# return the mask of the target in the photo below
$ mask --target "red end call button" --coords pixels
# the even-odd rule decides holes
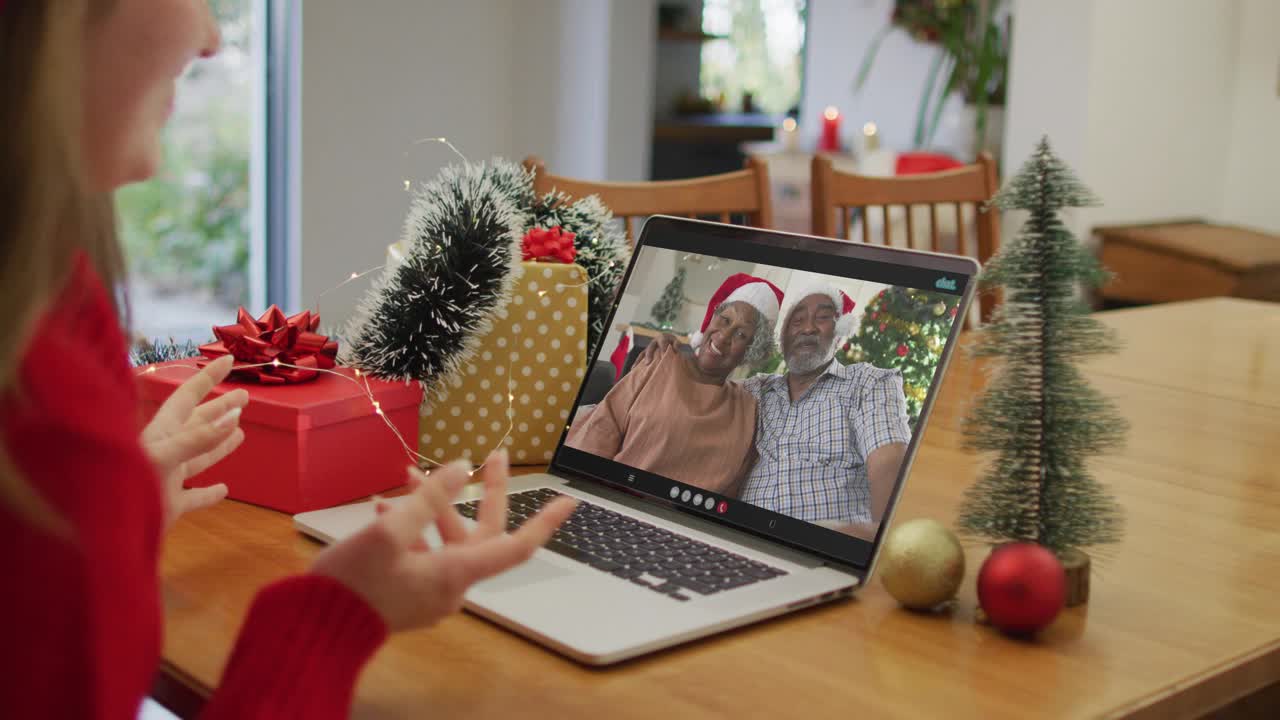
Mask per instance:
[[[726,513],[728,509],[728,505],[727,501],[721,500],[716,507],[717,512],[721,514]]]

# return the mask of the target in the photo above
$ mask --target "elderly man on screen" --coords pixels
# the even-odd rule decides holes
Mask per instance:
[[[853,301],[831,285],[820,282],[788,290],[780,315],[778,332],[787,369],[786,375],[758,374],[742,383],[758,400],[757,462],[744,483],[740,500],[805,521],[818,522],[864,538],[873,536],[888,506],[910,437],[900,371],[878,368],[866,362],[845,366],[834,359],[837,341],[853,331]],[[659,345],[674,342],[674,338],[664,338]]]

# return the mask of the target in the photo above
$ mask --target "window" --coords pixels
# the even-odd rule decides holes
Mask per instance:
[[[266,0],[209,0],[222,32],[222,51],[214,58],[195,62],[179,82],[176,108],[163,137],[164,163],[152,180],[124,188],[117,195],[118,221],[130,268],[130,294],[136,334],[150,339],[209,340],[212,325],[232,323],[237,305],[261,305],[266,275],[261,262],[250,262],[255,253],[260,258],[265,235],[257,219],[265,193],[257,171],[263,143],[253,141],[264,132],[266,57],[265,51]]]
[[[754,107],[760,112],[782,114],[795,111],[801,101],[805,33],[806,0],[703,0],[703,32],[723,39],[706,41],[702,49],[700,85],[703,97],[724,97],[726,108],[742,108],[744,94],[751,93]]]

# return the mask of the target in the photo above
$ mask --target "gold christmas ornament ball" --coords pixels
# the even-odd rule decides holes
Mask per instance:
[[[938,521],[921,517],[899,525],[889,533],[882,548],[879,568],[880,578],[887,591],[905,607],[920,610],[931,609],[954,597],[964,577],[965,565],[963,550],[955,535]]]

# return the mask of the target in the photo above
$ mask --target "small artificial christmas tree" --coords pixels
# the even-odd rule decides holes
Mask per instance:
[[[1093,255],[1078,242],[1057,216],[1058,209],[1098,204],[1095,198],[1051,151],[1047,139],[1042,139],[1028,162],[991,203],[999,209],[1028,209],[1030,216],[1020,233],[988,263],[980,278],[984,284],[1003,288],[1005,300],[981,335],[975,354],[1003,359],[986,390],[966,421],[966,443],[970,448],[998,453],[985,475],[967,490],[958,518],[962,531],[995,542],[1031,540],[1059,553],[1118,540],[1121,533],[1121,509],[1086,469],[1086,458],[1120,443],[1126,426],[1105,398],[1087,384],[1072,362],[1078,357],[1115,350],[1114,339],[1105,327],[1088,315],[1088,308],[1077,295],[1077,284],[1100,285],[1108,276]]]
[[[682,266],[677,270],[676,274],[663,291],[662,295],[651,311],[658,328],[662,330],[672,330],[682,308],[684,304],[684,286],[687,274],[686,268]]]
[[[838,350],[837,359],[844,364],[866,362],[881,368],[895,368],[901,371],[910,427],[914,428],[951,329],[960,300],[958,296],[894,286],[881,291],[868,304],[864,311],[859,332]]]

